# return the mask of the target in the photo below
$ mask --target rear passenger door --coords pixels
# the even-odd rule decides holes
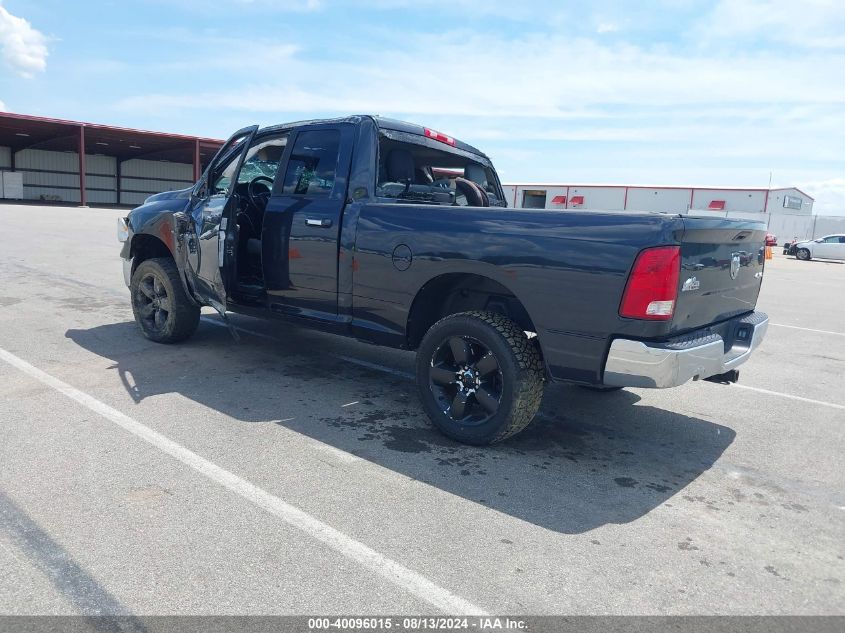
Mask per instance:
[[[337,282],[339,241],[351,156],[353,126],[340,124],[301,127],[292,135],[287,153],[275,182],[272,195],[265,212],[262,239],[264,275],[270,306],[274,310],[311,317],[333,319],[337,318]]]

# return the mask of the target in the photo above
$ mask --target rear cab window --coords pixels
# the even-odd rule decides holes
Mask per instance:
[[[474,183],[486,193],[491,206],[507,207],[497,175],[485,157],[429,139],[421,135],[383,129],[379,131],[378,157],[378,173],[376,195],[380,198],[398,202],[440,205],[467,205],[467,200],[455,183],[459,179],[465,179]]]

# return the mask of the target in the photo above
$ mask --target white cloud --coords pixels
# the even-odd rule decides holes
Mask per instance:
[[[845,178],[840,177],[820,181],[799,183],[797,186],[815,198],[813,209],[816,214],[824,214],[845,216]]]
[[[23,77],[32,77],[35,73],[45,71],[48,53],[45,36],[39,31],[33,28],[28,21],[12,14],[0,4],[0,53],[7,64]]]
[[[781,42],[801,47],[814,48],[842,48],[845,44],[845,4],[838,0],[720,0],[711,12],[696,28],[698,36],[705,41],[715,40],[745,42],[750,38],[762,41]]]
[[[619,31],[619,27],[617,24],[610,22],[599,22],[596,27],[596,33],[601,34],[611,33]]]
[[[0,101],[0,112],[6,112],[8,111],[6,106],[4,102],[2,101]]]
[[[264,66],[261,73],[232,84],[198,92],[166,90],[123,98],[116,106],[132,116],[160,113],[162,120],[200,118],[199,111],[246,122],[275,123],[293,118],[368,112],[420,121],[486,149],[510,177],[525,180],[573,178],[579,172],[588,181],[645,181],[765,186],[770,169],[790,179],[786,185],[825,182],[843,171],[845,84],[838,79],[845,64],[845,49],[815,46],[714,46],[704,50],[692,43],[678,47],[658,43],[638,44],[620,37],[558,37],[552,27],[544,33],[517,29],[507,36],[475,29],[441,32],[395,31],[373,27],[367,45],[315,56],[308,45],[276,45],[280,63]],[[214,49],[238,52],[237,59],[254,56],[252,46],[230,42]],[[837,204],[832,188],[819,198],[819,209]],[[404,0],[377,0],[385,10],[403,6]],[[578,165],[567,157],[591,155]],[[837,12],[819,1],[825,16]],[[204,130],[221,137],[230,130]],[[531,160],[516,160],[520,153],[531,153]],[[743,6],[757,6],[750,0],[737,0]],[[592,26],[597,29],[604,21],[595,17]],[[819,24],[819,18],[805,20],[805,24]],[[434,5],[442,0],[420,0]]]

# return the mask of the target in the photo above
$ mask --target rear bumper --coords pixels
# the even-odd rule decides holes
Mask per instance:
[[[697,331],[663,343],[637,341],[628,339],[616,339],[612,342],[605,367],[603,384],[609,386],[655,388],[666,388],[680,385],[692,379],[703,379],[730,371],[746,361],[763,340],[768,326],[768,316],[761,312],[754,312],[746,316],[728,321],[715,327]]]

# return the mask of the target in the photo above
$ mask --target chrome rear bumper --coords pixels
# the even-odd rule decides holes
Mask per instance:
[[[666,343],[655,343],[621,339],[616,339],[612,342],[605,367],[603,384],[609,386],[655,388],[666,388],[680,385],[692,379],[697,380],[724,373],[737,367],[746,361],[763,340],[768,326],[768,317],[765,313],[756,312],[721,326],[722,334],[708,331],[697,332]],[[730,347],[725,343],[728,339]]]

